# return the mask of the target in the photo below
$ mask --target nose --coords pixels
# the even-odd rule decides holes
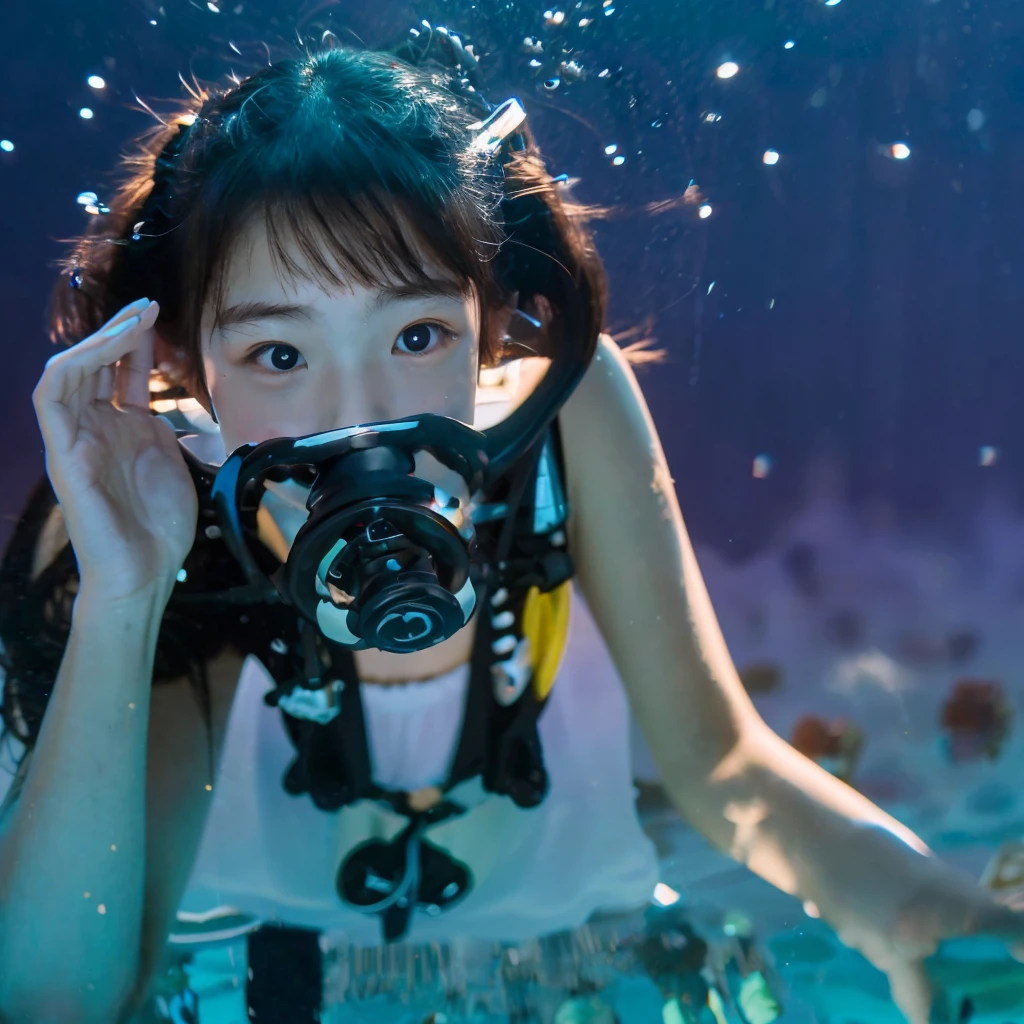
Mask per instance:
[[[332,364],[321,369],[317,381],[315,418],[320,432],[390,419],[386,384],[381,373],[371,365],[355,367]]]

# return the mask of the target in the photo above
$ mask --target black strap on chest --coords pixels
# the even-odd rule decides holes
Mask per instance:
[[[487,557],[478,561],[476,630],[463,720],[452,766],[439,802],[426,811],[411,807],[407,793],[383,789],[374,782],[359,681],[352,652],[324,638],[310,624],[303,625],[299,650],[287,657],[269,651],[271,674],[279,681],[301,659],[302,685],[308,688],[336,684],[341,693],[336,716],[323,723],[281,712],[297,755],[283,779],[286,791],[296,796],[308,793],[317,808],[333,812],[362,799],[376,800],[409,820],[407,825],[390,841],[373,839],[353,849],[340,865],[336,881],[339,897],[351,906],[380,917],[384,942],[396,942],[407,933],[414,909],[435,917],[466,895],[473,883],[471,870],[425,837],[429,828],[469,810],[451,792],[462,783],[479,776],[485,791],[507,796],[522,808],[537,807],[547,794],[548,782],[537,725],[545,703],[530,685],[507,707],[496,700],[493,670],[496,660],[491,599],[499,590],[522,598],[530,587],[551,590],[572,576],[572,564],[561,536],[556,547],[549,538],[532,534],[532,502],[525,500],[536,480],[540,446],[517,467],[504,498],[508,514],[481,538]],[[281,686],[265,699],[275,705],[285,692]],[[551,444],[557,447],[557,434],[553,430]]]

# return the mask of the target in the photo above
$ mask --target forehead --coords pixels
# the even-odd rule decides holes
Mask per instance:
[[[222,299],[258,288],[264,293],[269,289],[287,295],[308,294],[315,290],[328,293],[355,295],[410,285],[410,275],[422,283],[438,282],[443,292],[457,292],[468,297],[474,291],[470,282],[459,282],[449,270],[432,261],[409,231],[404,239],[407,248],[405,262],[414,263],[414,274],[401,273],[398,262],[371,244],[335,235],[328,239],[329,225],[285,225],[260,215],[247,217],[234,236],[223,261],[219,286]]]

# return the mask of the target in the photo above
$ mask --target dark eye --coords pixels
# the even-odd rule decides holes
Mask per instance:
[[[263,369],[273,373],[286,373],[296,368],[303,356],[291,345],[279,343],[273,343],[262,346],[254,351],[247,357],[247,361],[255,363]]]
[[[454,333],[439,323],[429,322],[422,322],[410,326],[403,330],[396,341],[395,346],[401,353],[416,355],[423,355],[443,347],[453,342],[457,337]]]

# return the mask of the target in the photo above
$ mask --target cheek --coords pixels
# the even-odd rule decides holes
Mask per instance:
[[[302,432],[292,429],[267,397],[256,395],[241,374],[232,368],[209,358],[205,360],[206,379],[215,412],[219,421],[221,434],[226,451],[230,453],[246,443],[256,443],[283,436],[295,436]]]

